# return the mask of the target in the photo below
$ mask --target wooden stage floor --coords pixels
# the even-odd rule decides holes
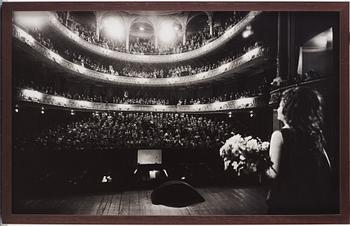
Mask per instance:
[[[142,190],[115,192],[92,194],[86,194],[45,198],[35,198],[23,200],[17,203],[14,209],[14,213],[41,214],[66,214],[89,215],[135,215],[182,215],[186,216],[205,215],[233,215],[250,214],[265,214],[267,208],[265,203],[266,189],[259,187],[238,188],[226,187],[205,187],[196,189],[204,198],[205,202],[186,207],[178,208],[169,207],[161,205],[153,205],[151,202],[151,196],[152,190]]]

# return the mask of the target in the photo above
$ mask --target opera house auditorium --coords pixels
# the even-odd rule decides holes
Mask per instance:
[[[46,12],[16,11],[13,16],[12,32],[13,136],[13,212],[23,214],[58,214],[135,216],[142,215],[259,215],[272,213],[267,200],[274,179],[268,173],[274,166],[274,131],[283,131],[284,127],[278,109],[287,90],[312,89],[322,97],[323,115],[324,157],[332,168],[331,188],[332,192],[332,205],[321,213],[337,213],[339,202],[339,111],[339,33],[338,14],[333,12],[281,12],[247,11],[194,12],[186,11],[52,11]],[[303,154],[296,159],[295,155],[291,167],[297,168],[305,163]],[[283,157],[278,177],[283,177]]]

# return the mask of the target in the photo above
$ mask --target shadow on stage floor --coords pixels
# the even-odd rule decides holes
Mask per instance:
[[[226,215],[259,214],[265,214],[267,208],[265,202],[266,192],[266,188],[260,186],[240,187],[225,186],[223,187],[201,187],[195,189],[204,197],[205,202],[186,207],[178,208],[152,204],[151,199],[152,189],[143,189],[137,190],[96,193],[54,196],[23,198],[14,203],[14,213],[23,214],[65,214],[88,215],[117,215],[121,216],[134,215],[182,215],[186,216],[205,215]]]

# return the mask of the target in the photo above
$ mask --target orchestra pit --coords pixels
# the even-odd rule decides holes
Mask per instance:
[[[320,92],[324,101],[324,132],[328,155],[333,168],[334,206],[326,213],[338,213],[339,133],[339,33],[338,14],[333,12],[286,12],[240,11],[203,12],[175,11],[66,11],[30,12],[18,11],[13,14],[13,54],[12,58],[13,86],[13,213],[39,214],[116,215],[180,215],[184,216],[268,214],[266,199],[271,181],[266,172],[271,165],[269,150],[271,134],[283,126],[277,118],[277,110],[282,93],[292,87],[309,87]]]

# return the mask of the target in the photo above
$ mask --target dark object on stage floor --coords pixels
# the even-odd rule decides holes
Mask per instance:
[[[206,201],[192,186],[185,182],[181,181],[168,181],[157,188],[152,192],[151,197],[152,203],[157,205],[161,204],[162,205],[173,207],[183,207]]]

